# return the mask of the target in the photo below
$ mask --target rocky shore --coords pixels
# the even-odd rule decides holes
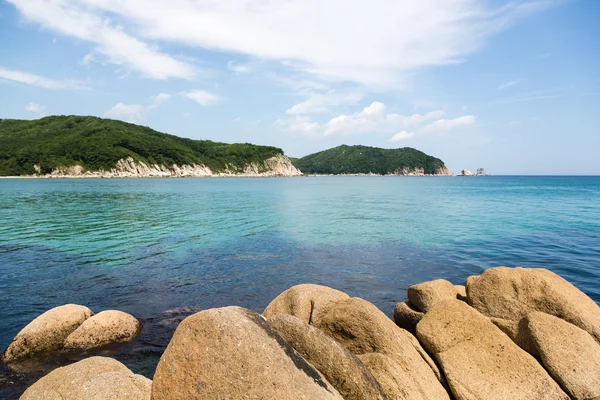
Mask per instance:
[[[370,400],[375,399],[455,400],[554,399],[600,400],[600,307],[580,290],[553,272],[543,269],[496,267],[467,279],[463,287],[441,279],[414,285],[395,307],[393,321],[371,303],[331,288],[310,284],[297,285],[280,294],[259,314],[241,307],[226,307],[201,311],[186,318],[178,327],[160,360],[152,381],[134,373],[113,358],[94,356],[56,369],[37,381],[20,398],[25,400],[136,399],[320,399]],[[130,341],[141,331],[141,325],[133,316],[114,310],[93,313],[89,308],[78,305],[66,305],[47,311],[21,330],[2,355],[2,362],[14,370],[22,370],[27,362],[66,352],[82,352]]]
[[[39,173],[25,177],[36,178],[158,178],[201,177],[264,177],[287,176],[298,176],[302,175],[301,171],[294,167],[287,156],[280,154],[266,160],[260,164],[254,163],[248,164],[241,170],[229,168],[222,172],[215,172],[204,165],[173,165],[169,166],[154,164],[149,165],[141,161],[135,160],[130,157],[119,160],[111,170],[86,171],[81,165],[57,168],[48,174],[41,174],[39,166],[33,166]]]

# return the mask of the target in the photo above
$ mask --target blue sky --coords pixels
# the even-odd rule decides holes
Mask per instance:
[[[301,156],[342,144],[360,144],[391,148],[411,146],[441,158],[452,171],[482,167],[495,174],[600,174],[600,23],[600,1],[592,0],[370,0],[69,0],[0,0],[0,118],[34,119],[46,115],[92,115],[134,122],[179,136],[228,142],[247,142],[280,146],[289,156]]]

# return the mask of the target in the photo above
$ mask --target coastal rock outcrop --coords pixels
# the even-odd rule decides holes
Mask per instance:
[[[59,306],[45,312],[33,320],[18,333],[2,355],[2,361],[9,364],[25,358],[35,356],[36,354],[54,351],[61,349],[66,338],[82,324],[86,320],[92,316],[93,312],[88,308],[84,306],[72,304]]]
[[[343,292],[324,286],[312,284],[301,284],[292,287],[283,292],[274,299],[265,309],[263,313],[264,317],[268,318],[278,314],[287,314],[295,316],[299,318],[304,322],[310,324],[315,324],[319,319],[325,309],[332,304],[350,298],[347,294]]]
[[[227,307],[203,311],[186,318],[179,326],[158,364],[152,387],[152,398],[157,400],[182,399],[236,399],[240,398],[257,399],[312,399],[316,400],[343,399],[339,392],[325,380],[318,371],[305,360],[269,326],[263,317],[251,311],[238,307]]]
[[[214,172],[208,167],[202,164],[184,165],[177,165],[147,164],[139,160],[129,157],[118,160],[112,169],[92,171],[86,170],[80,165],[56,168],[49,174],[43,177],[58,178],[122,178],[141,177],[145,178],[156,177],[195,177],[228,176],[266,177],[273,176],[299,176],[303,173],[294,167],[287,156],[280,154],[265,160],[262,164],[254,163],[246,164],[242,171],[229,165],[226,170],[221,172]]]
[[[600,399],[600,346],[589,333],[568,322],[554,316],[540,312],[535,312],[530,314],[525,318],[527,330],[531,341],[535,346],[543,365],[553,378],[559,382],[572,399],[579,400]]]
[[[457,290],[453,284],[443,278],[414,285],[408,288],[408,298],[411,305],[421,312],[426,313],[438,302],[457,298],[458,294]]]
[[[417,326],[417,336],[429,353],[433,354],[445,374],[449,387],[457,400],[505,400],[556,399],[565,400],[570,399],[534,358],[516,345],[486,317],[462,301],[456,300],[447,300],[434,305]]]
[[[56,369],[36,382],[23,393],[19,400],[108,400],[150,400],[152,381],[140,375],[133,374],[127,367],[116,360],[105,357],[91,357],[76,363]]]
[[[382,389],[377,381],[359,359],[344,347],[319,329],[307,324],[298,318],[287,314],[278,314],[266,320],[270,326],[308,362],[313,366],[333,385],[346,400],[380,400],[385,399]]]
[[[466,290],[464,286],[454,285],[448,281],[443,279],[429,281],[411,286],[407,291],[408,301],[398,303],[394,310],[394,321],[400,327],[414,333],[418,323],[430,309],[434,305],[438,302],[453,299],[466,300]]]
[[[448,394],[440,382],[441,376],[435,364],[411,334],[399,327],[374,305],[360,298],[351,298],[331,304],[321,316],[316,326],[357,355],[368,353],[381,353],[387,355],[397,363],[414,385],[415,391],[418,395],[432,400],[439,399],[449,399]]]
[[[479,276],[468,277],[466,285],[469,304],[486,316],[518,322],[530,312],[539,311],[554,315],[581,328],[592,335],[600,343],[600,307],[591,299],[572,284],[556,274],[546,269],[496,267],[488,269]]]
[[[400,327],[414,334],[416,329],[416,326],[420,320],[424,317],[425,313],[419,311],[414,309],[409,302],[400,302],[395,306],[393,315],[395,323]]]
[[[64,345],[65,349],[87,350],[113,343],[119,343],[131,341],[140,333],[142,326],[138,320],[129,314],[116,310],[107,310],[99,313],[89,318],[85,321],[65,339]]]
[[[391,358],[386,355],[379,353],[366,353],[357,356],[377,380],[381,386],[383,391],[389,400],[429,400],[429,397],[425,396],[416,383],[411,375],[396,362]]]

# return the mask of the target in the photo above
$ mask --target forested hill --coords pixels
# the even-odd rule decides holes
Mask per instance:
[[[383,175],[390,174],[397,174],[402,175],[413,174],[446,175],[450,173],[446,168],[442,160],[428,155],[413,148],[387,149],[363,146],[352,146],[342,145],[337,147],[309,155],[299,159],[292,159],[293,164],[305,174],[379,174]]]
[[[51,116],[35,120],[22,120],[0,119],[0,176],[30,175],[35,172],[34,165],[39,165],[43,174],[49,173],[56,168],[80,165],[87,170],[110,170],[120,160],[129,157],[147,164],[156,164],[165,166],[203,164],[215,172],[225,171],[226,167],[242,169],[250,163],[260,164],[270,158],[283,153],[281,149],[274,147],[249,144],[231,144],[219,143],[206,140],[192,140],[158,132],[146,127],[114,120],[81,116]]]

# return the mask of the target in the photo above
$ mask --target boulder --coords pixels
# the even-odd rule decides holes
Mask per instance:
[[[393,359],[406,374],[407,379],[413,381],[415,390],[414,395],[430,399],[449,399],[448,395],[440,382],[439,370],[414,337],[404,329],[400,328],[376,307],[372,304],[360,298],[352,298],[335,303],[328,308],[321,317],[317,326],[356,355],[368,353],[382,353]]]
[[[451,390],[457,400],[468,399],[468,400],[483,399],[489,400],[570,399],[534,358],[516,345],[487,318],[465,303],[458,300],[449,300],[436,304],[417,325],[417,336],[429,353],[434,355],[444,373]]]
[[[381,387],[375,378],[356,356],[319,329],[305,323],[297,317],[285,314],[279,314],[266,320],[272,328],[306,360],[320,372],[339,392],[347,400],[369,400],[384,399]]]
[[[306,323],[312,324],[317,320],[324,309],[335,302],[349,298],[346,293],[327,287],[313,284],[301,284],[292,287],[278,295],[265,309],[263,313],[264,318],[268,318],[278,314],[287,314],[295,316],[299,318]]]
[[[182,399],[283,399],[342,399],[341,395],[307,362],[267,324],[263,317],[251,311],[238,307],[226,307],[203,311],[186,318],[177,328],[171,341],[162,356],[157,367],[152,388],[152,398],[157,400]]]
[[[427,313],[432,306],[438,302],[448,300],[456,299],[458,294],[454,285],[447,280],[439,279],[414,285],[408,288],[408,299],[410,303],[415,309],[424,313]]]
[[[539,354],[545,368],[555,380],[559,382],[572,399],[581,400],[596,399],[600,398],[600,346],[589,333],[576,326],[549,314],[539,312],[535,312],[528,315],[525,319],[528,332]]]
[[[395,307],[393,316],[396,324],[400,327],[414,334],[415,332],[416,326],[425,314],[412,308],[408,302],[399,302]]]
[[[99,313],[88,319],[84,322],[66,338],[64,345],[65,349],[78,350],[87,350],[113,343],[121,343],[131,341],[141,332],[142,326],[138,320],[129,314],[121,311],[113,310],[107,310]]]
[[[539,355],[535,346],[531,339],[531,338],[527,329],[527,322],[525,318],[520,321],[505,320],[500,318],[491,318],[491,321],[511,339],[515,343],[534,357],[539,358]]]
[[[592,335],[596,340],[600,342],[600,308],[595,302],[569,282],[549,270],[542,269],[496,267],[487,270],[480,276],[469,277],[466,284],[469,303],[486,316],[515,321],[519,321],[531,312],[538,311],[556,316],[579,327]]]
[[[61,349],[66,338],[81,325],[84,321],[92,316],[93,312],[88,308],[84,306],[72,304],[67,304],[47,311],[36,318],[32,321],[20,331],[6,349],[2,356],[2,361],[9,363],[41,353],[53,351]]]
[[[467,302],[467,296],[466,287],[463,285],[454,285],[455,288],[457,292],[457,299]]]
[[[389,357],[380,353],[367,353],[357,356],[370,371],[380,384],[385,394],[389,400],[429,400],[419,389],[414,380],[399,364]]]
[[[152,381],[140,375],[135,375],[125,366],[116,360],[104,357],[91,357],[70,365],[56,369],[36,382],[23,393],[19,400],[83,400],[150,400],[151,388]]]

